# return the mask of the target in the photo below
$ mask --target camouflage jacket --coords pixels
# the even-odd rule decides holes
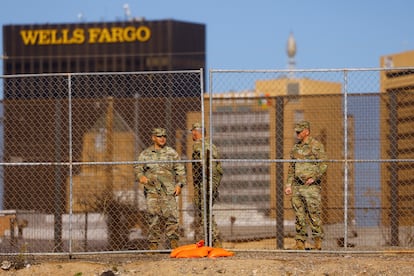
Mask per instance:
[[[202,140],[196,141],[194,142],[193,147],[192,160],[202,160],[203,156],[205,157],[205,177],[208,181],[210,172],[209,166],[210,162],[210,148],[212,151],[212,159],[220,159],[219,153],[217,147],[213,144],[210,146],[208,139],[204,139],[204,148],[205,154],[202,153],[203,146],[202,144]],[[213,166],[212,170],[214,186],[219,186],[223,173],[221,162],[213,162]],[[193,179],[194,185],[201,185],[202,181],[202,166],[203,166],[202,162],[193,162]],[[215,187],[213,188],[219,188]]]
[[[146,176],[149,180],[147,184],[144,187],[147,192],[156,191],[164,188],[169,195],[174,193],[175,186],[180,184],[185,185],[186,183],[186,177],[184,164],[179,162],[151,163],[150,161],[175,161],[180,160],[178,153],[172,148],[168,146],[158,150],[157,150],[152,146],[143,151],[138,157],[138,161],[149,161],[146,163],[142,164],[138,164],[134,167],[136,178],[139,182],[140,176]]]
[[[311,161],[307,162],[293,162],[289,164],[286,186],[291,186],[295,180],[299,180],[305,182],[307,179],[312,178],[315,180],[319,180],[327,170],[327,166],[326,162],[314,162]],[[317,140],[311,137],[309,137],[306,142],[300,141],[294,145],[290,153],[291,159],[302,160],[326,160],[327,158],[323,144]]]

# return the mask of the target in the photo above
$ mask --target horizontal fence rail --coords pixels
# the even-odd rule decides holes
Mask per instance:
[[[194,243],[201,239],[213,247],[218,236],[222,247],[233,250],[295,250],[295,217],[289,196],[284,193],[289,164],[294,161],[289,154],[295,141],[294,127],[297,122],[304,120],[311,122],[311,134],[325,146],[328,170],[321,181],[322,220],[324,231],[322,250],[333,252],[380,252],[386,250],[412,250],[414,243],[414,173],[414,67],[386,69],[249,70],[210,70],[207,83],[202,70],[158,72],[51,74],[0,76],[2,87],[0,138],[0,254],[80,254],[87,253],[169,251],[172,245],[163,221],[159,229],[162,239],[156,250],[151,247],[150,211],[147,204],[148,195],[137,179],[136,168],[150,164],[164,167],[185,166],[185,181],[181,195],[176,197],[179,227],[179,245]],[[139,161],[138,155],[153,144],[152,128],[165,128],[167,144],[177,152],[179,160]],[[201,147],[205,161],[193,157],[194,142],[191,130],[194,123],[199,123],[204,131]],[[218,183],[214,169],[219,163],[224,173]],[[305,246],[312,250],[314,243],[310,229]]]

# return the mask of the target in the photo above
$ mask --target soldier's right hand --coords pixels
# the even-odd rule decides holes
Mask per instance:
[[[148,182],[148,178],[146,176],[142,176],[139,178],[139,182],[143,184],[147,184]]]

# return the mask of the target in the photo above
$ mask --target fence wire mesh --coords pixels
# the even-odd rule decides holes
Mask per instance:
[[[2,119],[1,131],[2,137],[0,241],[0,253],[62,252],[77,253],[135,250],[146,251],[150,249],[148,211],[143,185],[138,182],[134,171],[140,153],[153,144],[151,131],[155,127],[166,128],[167,143],[178,153],[186,173],[186,184],[177,198],[179,244],[193,243],[202,238],[212,244],[218,231],[223,247],[268,250],[291,249],[295,234],[295,218],[289,198],[284,192],[291,149],[295,142],[294,128],[296,121],[305,120],[311,121],[311,134],[324,144],[328,157],[328,171],[322,182],[322,217],[325,234],[323,250],[339,251],[381,251],[389,248],[410,249],[414,246],[412,174],[414,168],[413,149],[414,100],[412,68],[394,69],[300,70],[227,71],[210,70],[208,93],[204,93],[203,71],[52,75],[2,76],[4,99],[1,104]],[[193,160],[193,139],[189,130],[196,121],[206,130],[202,147],[206,151],[207,161]],[[200,197],[207,200],[195,206],[199,188],[193,184],[214,182],[213,168],[217,162],[221,163],[224,174],[217,192],[212,185],[202,186]],[[172,244],[164,235],[157,249],[169,250]],[[211,144],[216,146],[219,154],[214,156]],[[307,247],[313,247],[310,231]],[[162,235],[168,232],[164,226],[160,228]]]
[[[220,191],[220,200],[216,207],[216,215],[222,217],[223,233],[229,240],[264,239],[269,243],[260,243],[259,248],[294,248],[286,237],[296,237],[295,220],[289,196],[283,195],[291,149],[295,141],[294,124],[302,120],[311,121],[311,134],[325,145],[329,161],[326,177],[322,182],[322,217],[325,233],[323,248],[327,250],[381,250],[389,246],[412,247],[413,195],[411,191],[412,145],[413,80],[411,68],[388,70],[328,70],[266,71],[210,71],[211,122],[212,140],[222,151],[224,176]],[[312,234],[309,228],[307,247],[313,248]]]

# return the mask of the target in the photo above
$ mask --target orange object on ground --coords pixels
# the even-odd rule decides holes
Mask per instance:
[[[195,249],[199,248],[204,246],[204,240],[200,240],[200,241],[194,244],[185,245],[178,247],[171,251],[170,256],[171,258],[175,258],[181,251]]]
[[[176,256],[176,258],[201,258],[206,257],[210,254],[209,253],[213,248],[205,246],[204,246],[202,247],[201,247],[193,249],[189,249],[180,251]]]
[[[229,251],[222,248],[214,248],[209,252],[208,256],[209,258],[224,257],[234,256],[234,252]]]

